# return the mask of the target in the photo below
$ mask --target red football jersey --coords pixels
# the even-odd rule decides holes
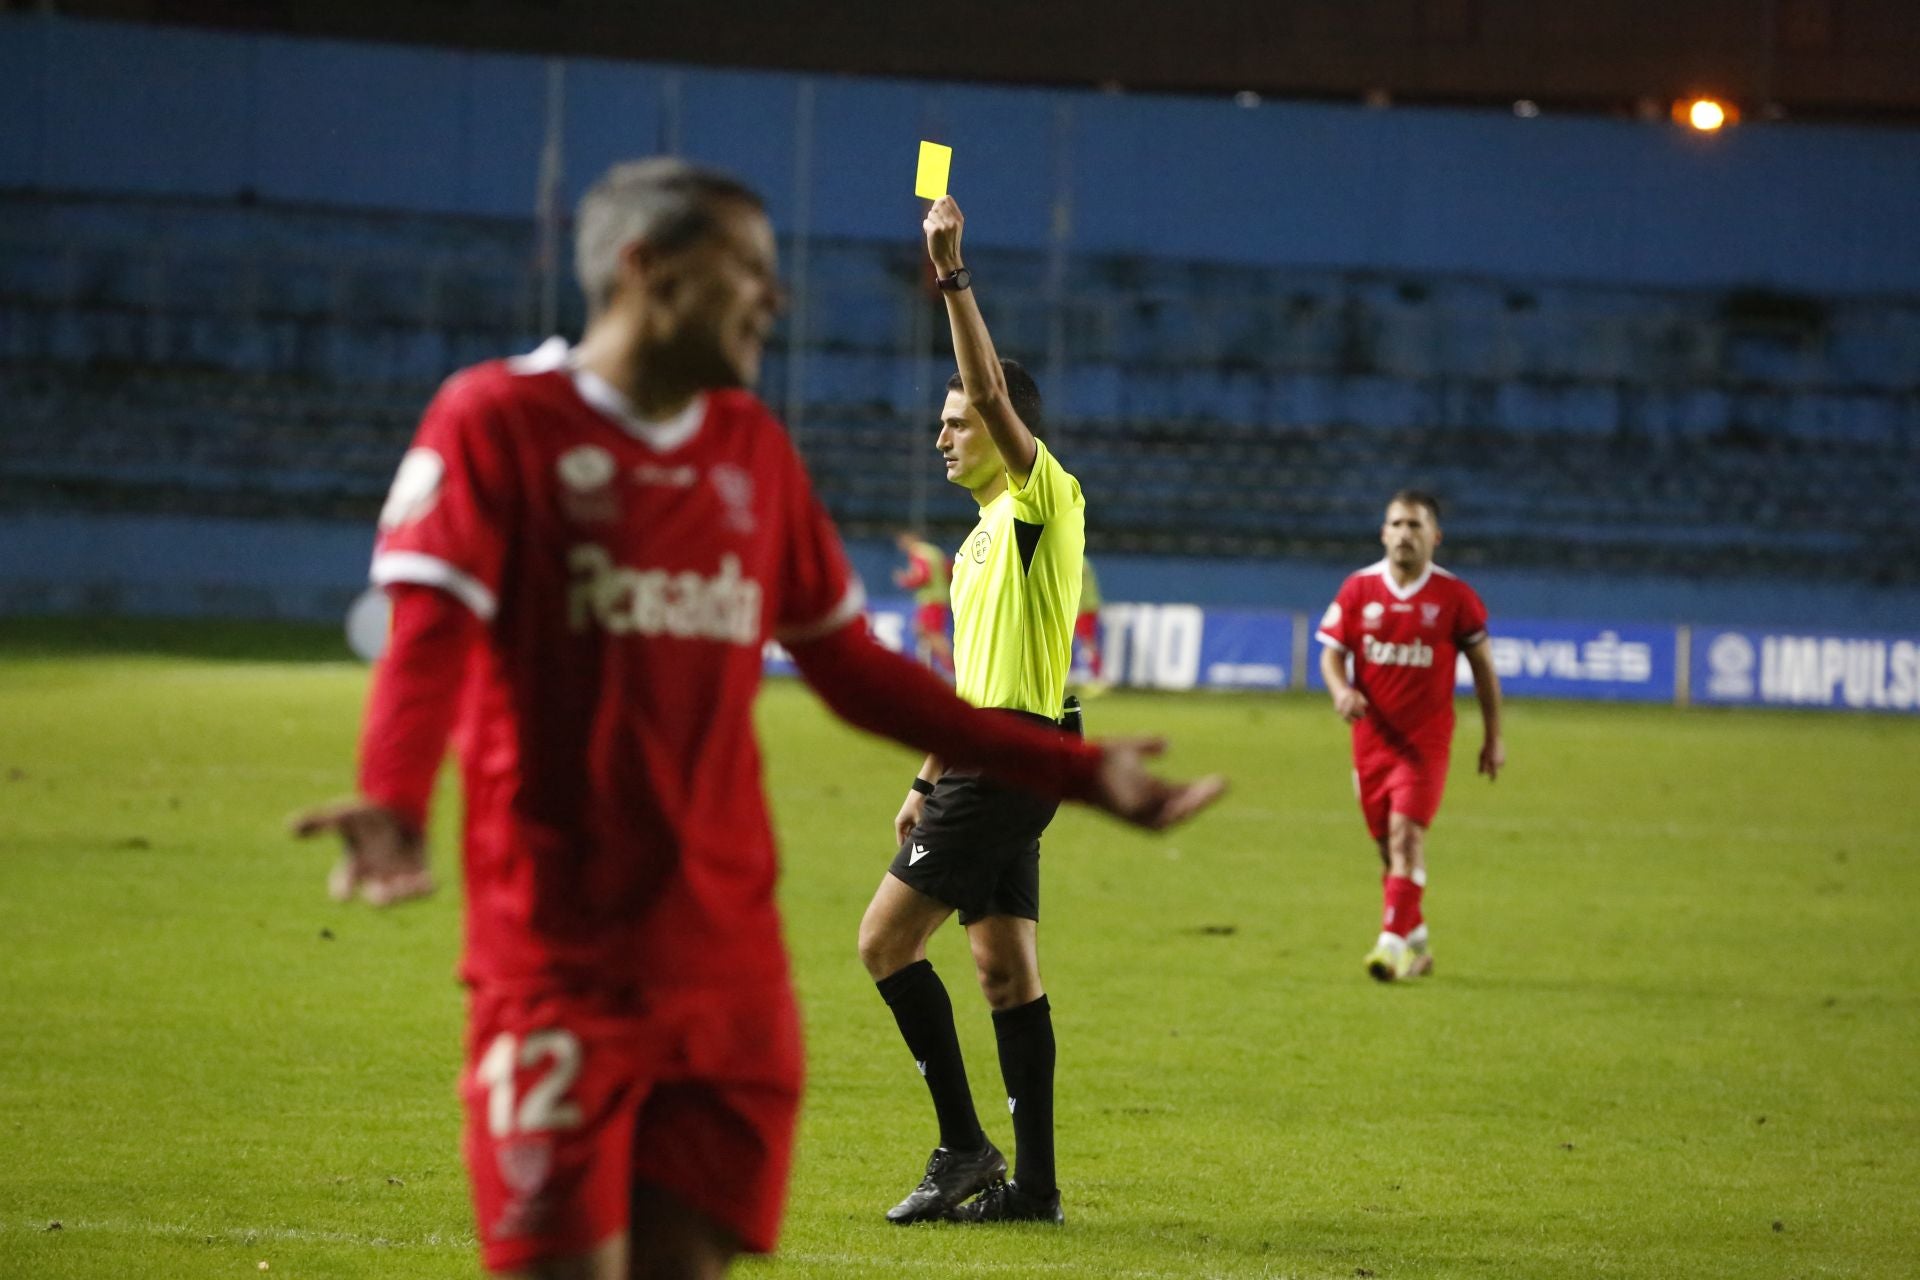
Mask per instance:
[[[1470,586],[1436,564],[1406,589],[1397,586],[1384,560],[1348,576],[1321,621],[1316,638],[1351,655],[1354,686],[1367,697],[1371,710],[1355,727],[1356,752],[1372,746],[1430,748],[1450,742],[1455,719],[1454,704],[1456,661],[1459,651],[1486,638],[1486,608]]]
[[[751,714],[766,640],[822,636],[855,619],[865,599],[787,434],[753,395],[735,390],[702,395],[677,421],[638,421],[611,385],[570,365],[566,345],[556,339],[528,357],[471,367],[450,379],[428,409],[383,511],[371,575],[377,584],[422,583],[452,592],[487,625],[468,672],[458,734],[467,802],[464,845],[467,910],[462,977],[475,982],[678,988],[782,976],[787,965],[774,902],[776,860]]]

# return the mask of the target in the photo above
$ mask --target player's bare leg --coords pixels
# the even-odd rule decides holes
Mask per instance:
[[[992,915],[975,922],[966,929],[981,991],[990,1008],[997,1012],[1028,1004],[1044,995],[1037,959],[1037,925],[1035,921],[1013,916]]]
[[[630,1200],[630,1231],[606,1241],[589,1253],[538,1263],[525,1270],[505,1274],[520,1280],[718,1280],[726,1274],[740,1247],[732,1233],[663,1190],[644,1183],[635,1185]]]
[[[509,1280],[629,1280],[627,1236],[622,1235],[609,1239],[589,1253],[539,1262],[525,1269],[496,1274]]]
[[[1000,1061],[1015,1133],[1017,1169],[1012,1183],[988,1186],[977,1199],[955,1210],[953,1218],[961,1222],[1063,1221],[1054,1165],[1053,1096],[1055,1045],[1050,1009],[1038,970],[1036,921],[1008,915],[989,915],[968,926],[969,941],[981,990],[993,1012]]]
[[[931,1094],[940,1130],[940,1141],[930,1157],[922,1181],[886,1215],[896,1226],[937,1220],[962,1201],[1005,1175],[1005,1159],[987,1138],[975,1111],[955,1028],[950,997],[926,957],[926,943],[954,910],[890,874],[884,876],[860,924],[859,955],[891,1012]]]
[[[860,923],[858,944],[860,959],[876,983],[925,958],[927,942],[942,923],[953,914],[953,908],[915,889],[891,874],[883,877]]]
[[[637,1183],[632,1190],[630,1216],[631,1257],[627,1280],[717,1280],[725,1275],[740,1246],[733,1233],[665,1191],[646,1183]]]
[[[1425,852],[1426,827],[1403,814],[1395,811],[1390,814],[1388,836],[1381,844],[1386,865],[1382,930],[1365,963],[1371,976],[1382,982],[1429,974],[1433,967],[1420,903],[1426,879]]]

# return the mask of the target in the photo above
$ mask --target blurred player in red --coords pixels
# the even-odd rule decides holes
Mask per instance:
[[[1074,660],[1072,674],[1074,680],[1089,691],[1100,691],[1106,687],[1102,675],[1099,636],[1099,615],[1103,602],[1094,565],[1090,558],[1082,556],[1081,586],[1074,626]]]
[[[1381,933],[1365,961],[1368,972],[1382,982],[1431,973],[1432,959],[1421,903],[1427,879],[1425,841],[1444,791],[1454,722],[1456,654],[1466,655],[1485,729],[1477,769],[1492,781],[1506,761],[1500,734],[1500,687],[1491,659],[1485,607],[1471,587],[1431,559],[1441,537],[1438,502],[1426,493],[1403,489],[1390,500],[1381,535],[1387,558],[1348,577],[1320,623],[1321,667],[1337,713],[1352,725],[1355,779],[1362,810],[1385,867]]]
[[[431,891],[423,843],[429,794],[451,730],[459,743],[465,794],[465,941],[460,973],[470,989],[463,1137],[484,1262],[492,1272],[539,1277],[720,1276],[738,1251],[770,1251],[781,1219],[801,1079],[800,1032],[774,900],[776,861],[751,714],[767,640],[778,639],[831,708],[858,726],[1024,779],[1034,789],[1083,798],[1144,826],[1166,826],[1210,802],[1218,784],[1167,785],[1141,766],[1151,744],[1094,745],[965,707],[933,674],[874,643],[863,623],[861,587],[784,431],[750,392],[780,299],[772,231],[756,195],[730,178],[667,159],[616,166],[586,195],[577,214],[577,268],[591,318],[578,348],[556,339],[527,357],[479,365],[451,377],[428,409],[382,513],[372,575],[393,597],[391,646],[376,670],[361,742],[360,795],[301,816],[299,833],[337,832],[347,846],[332,889],[383,904]]]
[[[901,531],[896,537],[896,546],[908,561],[906,569],[895,571],[895,585],[913,591],[916,607],[912,623],[916,654],[925,665],[949,678],[953,675],[952,645],[949,632],[951,624],[950,589],[952,575],[950,557],[936,545],[925,540],[913,531]]]

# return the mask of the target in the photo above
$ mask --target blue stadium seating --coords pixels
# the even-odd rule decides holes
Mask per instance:
[[[1432,278],[1127,257],[1075,258],[1059,272],[1040,254],[982,249],[973,256],[998,344],[1033,367],[1048,393],[1050,435],[1100,506],[1095,546],[1201,555],[1364,552],[1383,492],[1413,482],[1445,494],[1454,538],[1511,562],[1690,572],[1723,568],[1920,575],[1920,556],[1887,557],[1885,547],[1920,544],[1920,299],[1798,299],[1542,281]],[[435,384],[455,367],[534,346],[541,285],[528,223],[181,201],[32,197],[0,195],[0,491],[11,504],[367,517]],[[824,241],[804,246],[810,287],[779,330],[765,370],[765,395],[791,413],[824,498],[854,531],[880,531],[915,515],[939,527],[964,525],[972,506],[938,476],[930,441],[951,357],[914,245]],[[562,279],[560,327],[578,331],[580,304]]]

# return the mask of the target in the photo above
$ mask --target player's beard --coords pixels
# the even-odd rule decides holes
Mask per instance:
[[[671,342],[663,353],[665,365],[681,372],[691,385],[700,390],[721,390],[752,387],[757,381],[757,362],[748,362],[745,368],[729,354],[727,342],[720,332],[684,333]]]

